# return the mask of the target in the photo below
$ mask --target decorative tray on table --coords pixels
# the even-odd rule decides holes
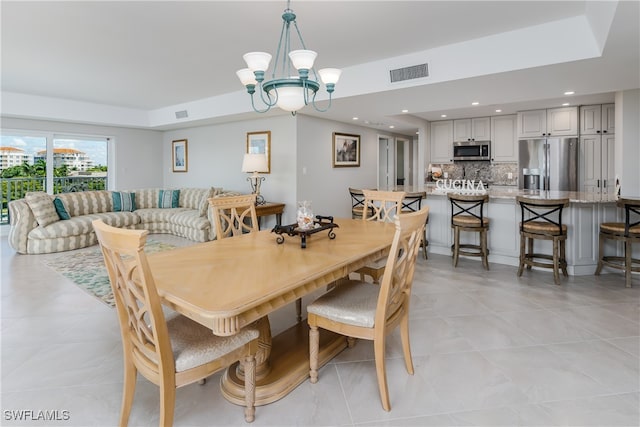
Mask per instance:
[[[308,228],[302,228],[296,223],[288,225],[282,225],[284,226],[276,225],[271,231],[279,235],[276,239],[278,244],[282,244],[285,240],[283,234],[287,234],[290,236],[294,236],[299,235],[301,238],[301,248],[306,248],[306,242],[307,236],[317,233],[324,230],[329,230],[328,235],[329,239],[335,239],[336,235],[333,230],[334,228],[338,228],[339,226],[333,222],[333,216],[326,216],[316,215],[313,225]]]

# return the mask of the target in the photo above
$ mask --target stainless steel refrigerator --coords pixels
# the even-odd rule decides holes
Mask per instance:
[[[544,190],[571,191],[578,191],[578,137],[550,137],[548,138],[540,138],[519,140],[519,189]]]

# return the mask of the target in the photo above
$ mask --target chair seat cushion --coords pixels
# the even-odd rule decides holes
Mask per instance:
[[[600,231],[603,232],[615,234],[620,235],[624,235],[625,229],[625,223],[622,222],[618,223],[600,223]],[[636,226],[630,228],[630,234],[635,235],[640,235],[640,225]]]
[[[243,329],[237,334],[227,337],[222,337],[214,335],[211,330],[182,315],[178,315],[166,321],[174,355],[176,371],[181,372],[205,364],[233,351],[258,337],[258,330],[250,327]]]
[[[320,297],[307,307],[307,312],[338,322],[356,326],[372,328],[374,326],[375,316],[380,286],[360,281],[348,281],[338,286],[326,294]]]
[[[523,230],[526,232],[539,234],[550,235],[558,235],[567,233],[567,226],[563,224],[561,233],[558,232],[559,229],[557,225],[544,221],[532,221],[524,223]]]
[[[458,215],[453,217],[452,222],[455,225],[467,227],[481,227],[482,225],[479,219],[471,215]],[[483,217],[483,222],[485,227],[489,225],[489,218]]]

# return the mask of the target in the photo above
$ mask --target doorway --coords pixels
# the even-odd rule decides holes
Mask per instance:
[[[378,189],[392,189],[395,187],[396,177],[396,166],[395,161],[396,153],[395,142],[393,138],[388,136],[379,135],[378,138]]]

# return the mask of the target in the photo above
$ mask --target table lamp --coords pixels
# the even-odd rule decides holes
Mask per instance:
[[[253,194],[256,194],[256,205],[264,204],[265,202],[264,198],[260,194],[260,190],[261,182],[266,179],[258,174],[261,173],[268,172],[268,166],[267,159],[265,154],[258,154],[248,153],[244,155],[242,166],[242,172],[253,174],[247,179],[250,183]]]

